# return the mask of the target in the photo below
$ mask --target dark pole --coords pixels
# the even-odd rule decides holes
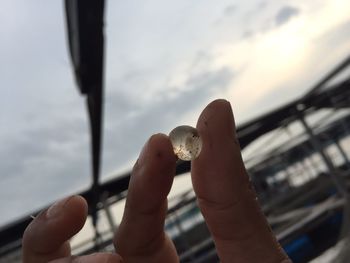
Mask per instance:
[[[319,153],[325,164],[329,172],[331,178],[338,191],[343,197],[347,197],[348,195],[345,185],[340,177],[338,172],[334,166],[332,161],[331,160],[325,152],[319,139],[315,135],[313,131],[307,123],[305,119],[304,113],[300,111],[298,114],[298,117],[310,139],[311,144],[315,150]]]
[[[98,249],[97,242],[98,244],[99,234],[97,230],[97,206],[99,202],[100,187],[99,182],[101,150],[103,110],[103,69],[104,47],[103,21],[104,15],[104,0],[65,0],[69,46],[70,52],[74,68],[77,83],[81,93],[86,96],[86,100],[89,118],[91,138],[92,173],[91,196],[90,209],[96,236],[96,249]]]

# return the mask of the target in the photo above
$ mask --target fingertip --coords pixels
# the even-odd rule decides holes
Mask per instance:
[[[227,136],[231,138],[236,138],[236,130],[234,118],[232,108],[230,102],[226,100],[222,99],[217,99],[207,105],[200,115],[197,122],[197,129],[200,135],[205,137],[204,138],[219,134]]]
[[[129,189],[131,196],[139,196],[142,194],[137,194],[133,195],[133,189],[137,189],[136,192],[147,194],[156,190],[159,192],[154,198],[158,199],[159,198],[158,194],[162,196],[161,200],[169,193],[175,172],[177,159],[173,151],[172,145],[168,136],[164,134],[159,133],[151,136],[145,145],[135,166],[132,173]]]
[[[169,138],[168,135],[162,133],[158,133],[153,135],[152,134],[151,140],[152,146],[158,147],[165,152],[169,153],[173,153],[172,150],[172,146]]]
[[[82,196],[78,195],[74,195],[69,197],[55,203],[48,209],[46,213],[46,217],[50,220],[57,220],[62,222],[69,223],[71,227],[71,229],[74,233],[79,231],[83,226],[87,217],[88,211],[88,205],[86,201]]]
[[[73,214],[78,218],[84,219],[83,223],[84,221],[85,223],[85,218],[87,217],[88,211],[88,206],[87,202],[83,197],[79,195],[75,195],[74,197],[73,195],[65,208],[65,209],[69,210],[69,212]]]
[[[175,163],[176,161],[176,157],[173,151],[173,148],[170,140],[168,136],[164,134],[160,133],[151,136],[148,143],[148,147],[151,151],[147,153],[154,155],[152,156],[157,158],[156,159],[156,160],[160,159],[164,159],[166,161],[171,163]]]
[[[73,195],[65,198],[56,202],[48,208],[45,214],[46,218],[52,220],[52,219],[56,219],[65,215],[65,214],[70,213],[76,214],[79,218],[87,215],[87,203],[85,199],[81,196],[77,195]]]
[[[216,99],[209,103],[207,107],[231,107],[230,104],[230,102],[228,100],[221,98],[217,99]]]
[[[200,124],[203,120],[204,119],[208,118],[212,114],[219,115],[217,114],[222,114],[227,115],[227,113],[231,113],[232,115],[232,109],[231,105],[229,101],[224,99],[216,99],[208,104],[204,109],[200,115],[198,119],[198,124]]]
[[[203,166],[195,164],[202,163],[208,163],[213,161],[213,158],[217,159],[221,157],[231,156],[231,154],[226,154],[226,151],[235,152],[234,156],[240,156],[240,149],[236,131],[234,118],[232,108],[230,102],[224,99],[217,99],[208,104],[199,117],[197,123],[197,129],[202,139],[202,150],[200,156],[192,163],[196,166]],[[214,163],[222,162],[220,160],[215,160]],[[227,160],[230,162],[233,160]]]
[[[61,248],[62,244],[78,232],[84,226],[87,215],[87,204],[84,198],[80,196],[71,196],[58,201],[51,206],[46,210],[42,211],[28,226],[24,232],[22,242],[25,253],[32,255],[53,253]]]
[[[135,182],[136,177],[138,182],[146,183],[147,184],[152,182],[157,185],[162,183],[160,182],[164,180],[169,182],[169,176],[173,178],[172,172],[168,172],[175,169],[176,161],[177,159],[173,151],[172,145],[168,136],[164,134],[159,133],[151,136],[145,145],[142,150],[139,158],[135,165],[132,173],[131,182]],[[162,173],[165,176],[161,176]]]

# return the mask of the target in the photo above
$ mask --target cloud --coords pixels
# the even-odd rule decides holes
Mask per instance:
[[[247,31],[244,31],[241,37],[243,38],[241,39],[249,39],[253,37],[254,36],[254,32],[250,30],[245,30]]]
[[[264,111],[272,110],[281,105],[302,96],[317,83],[348,55],[350,40],[350,20],[345,21],[345,22],[335,25],[328,30],[324,30],[321,35],[307,36],[311,39],[305,40],[305,46],[310,45],[311,49],[307,49],[307,55],[301,60],[296,63],[294,69],[289,65],[287,69],[288,72],[278,75],[283,75],[284,81],[275,83],[275,87],[266,92],[254,102],[254,108],[251,112],[251,116],[255,116],[260,114],[259,109],[265,109]],[[281,61],[280,69],[284,67],[284,65]],[[298,34],[306,34],[303,32],[298,32]],[[291,63],[291,60],[286,60],[290,63]]]
[[[266,8],[268,5],[267,1],[261,1],[261,2],[257,4],[257,9],[261,11],[261,10]]]
[[[90,137],[86,116],[65,114],[65,116],[56,116],[51,112],[46,115],[39,114],[38,120],[33,121],[27,126],[19,127],[15,133],[1,133],[0,137],[3,147],[0,148],[0,162],[2,183],[0,189],[0,207],[12,207],[6,213],[4,220],[14,219],[18,214],[29,213],[33,209],[43,206],[57,198],[88,187],[91,181],[90,156]],[[135,155],[150,134],[166,130],[187,113],[207,102],[210,97],[216,92],[227,88],[233,78],[234,74],[229,68],[222,68],[215,70],[195,70],[195,68],[202,68],[201,62],[206,56],[202,54],[192,63],[192,72],[183,83],[184,87],[178,87],[173,94],[169,94],[167,87],[160,91],[150,104],[138,103],[138,98],[141,94],[134,96],[129,94],[121,85],[117,85],[120,89],[110,90],[106,95],[106,108],[104,136],[104,148],[102,160],[103,165],[102,176],[135,160]],[[9,200],[10,192],[15,192],[16,198]],[[141,92],[147,93],[146,89]],[[64,110],[69,111],[70,107]],[[83,100],[79,100],[82,105]],[[5,222],[0,220],[0,224]]]
[[[164,90],[159,92],[149,105],[135,107],[134,114],[131,115],[122,122],[118,121],[118,116],[122,116],[126,109],[122,109],[115,111],[111,108],[106,110],[106,118],[105,122],[108,127],[105,131],[104,150],[103,160],[104,160],[104,175],[124,165],[132,160],[138,152],[147,138],[153,133],[165,131],[172,128],[181,117],[206,103],[215,93],[221,90],[225,90],[232,81],[235,74],[230,68],[222,68],[215,70],[198,72],[189,76],[182,87],[178,89],[171,88],[177,92],[169,94],[169,87],[164,87]],[[118,105],[119,103],[132,105],[138,98],[128,98],[133,101],[125,102],[125,97],[113,96],[109,98],[109,105]],[[130,107],[129,111],[133,111]]]
[[[342,45],[347,45],[349,44],[350,34],[350,20],[348,20],[332,28],[326,32],[322,34],[319,38],[315,40],[318,43],[329,48],[333,48]]]
[[[300,9],[290,6],[284,6],[279,9],[278,12],[273,15],[271,12],[274,12],[272,8],[267,8],[268,4],[265,2],[261,2],[257,7],[251,10],[247,13],[245,18],[248,22],[245,25],[244,29],[241,35],[241,39],[245,40],[249,40],[258,34],[262,34],[270,32],[275,29],[275,26],[279,27],[285,24],[300,13]],[[251,26],[249,21],[253,20],[254,22]],[[271,20],[271,14],[274,17]],[[266,11],[264,9],[268,9]]]
[[[284,6],[278,11],[275,17],[275,23],[277,26],[281,26],[286,23],[292,18],[300,13],[300,10],[297,8],[289,6]]]
[[[84,120],[77,120],[68,118],[65,120],[57,120],[50,123],[49,121],[46,125],[40,124],[23,130],[19,133],[2,137],[3,146],[0,150],[0,166],[2,169],[2,180],[12,176],[18,176],[24,178],[39,177],[44,181],[48,178],[53,177],[61,178],[67,176],[63,174],[80,174],[88,170],[83,168],[76,170],[72,168],[71,173],[67,173],[74,162],[79,160],[79,166],[83,167],[89,165],[88,158],[88,147],[89,143],[87,126]]]
[[[229,6],[225,7],[223,12],[225,16],[231,16],[236,13],[237,9],[237,5],[233,4],[230,4],[232,5],[227,5]]]
[[[62,119],[58,118],[54,120],[45,122],[35,122],[30,126],[15,133],[6,135],[2,134],[0,140],[4,146],[0,148],[0,157],[1,177],[2,183],[0,187],[0,207],[11,207],[11,209],[6,211],[6,216],[0,220],[0,224],[5,220],[27,213],[33,209],[41,207],[52,201],[57,197],[61,197],[88,186],[90,182],[90,164],[88,130],[85,119],[75,119],[68,115],[66,119]],[[15,195],[15,198],[8,197]]]

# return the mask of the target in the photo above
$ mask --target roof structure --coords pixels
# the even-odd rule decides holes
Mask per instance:
[[[97,226],[97,219],[96,206],[99,200],[99,183],[101,151],[101,136],[103,113],[102,109],[103,101],[103,71],[104,37],[103,33],[104,5],[104,1],[84,0],[66,0],[65,3],[66,8],[67,28],[70,53],[77,84],[81,93],[86,97],[86,101],[89,117],[91,136],[92,172],[92,184],[91,188],[92,198],[91,203],[93,224]]]

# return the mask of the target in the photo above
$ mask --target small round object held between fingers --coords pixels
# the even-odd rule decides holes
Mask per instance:
[[[201,151],[202,147],[202,141],[196,129],[190,126],[184,125],[175,128],[169,133],[169,137],[173,147],[174,152],[180,160],[188,161],[193,160],[198,157]]]

